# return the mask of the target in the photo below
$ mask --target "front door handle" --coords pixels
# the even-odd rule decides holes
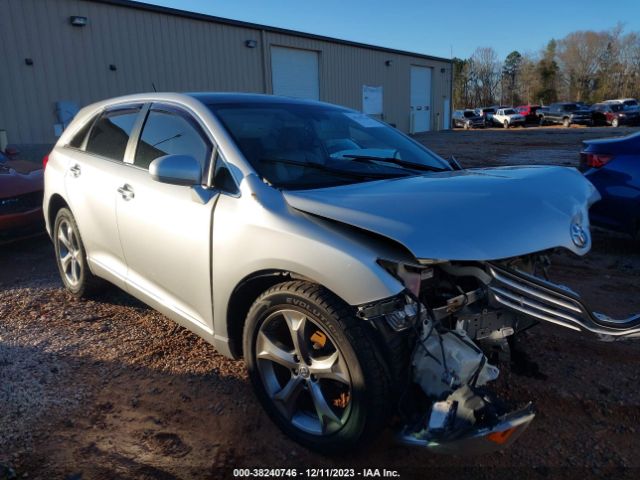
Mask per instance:
[[[123,185],[117,189],[118,192],[126,202],[134,198],[135,195],[133,190],[131,186],[127,184]]]
[[[74,178],[76,178],[80,176],[81,172],[80,166],[78,164],[74,164],[69,170],[71,174]]]

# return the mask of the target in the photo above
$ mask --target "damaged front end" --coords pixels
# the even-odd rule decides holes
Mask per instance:
[[[496,364],[510,362],[518,334],[540,322],[548,322],[574,330],[594,333],[605,340],[640,336],[640,315],[618,320],[593,312],[577,294],[566,287],[552,283],[547,277],[548,257],[540,253],[496,262],[436,262],[410,265],[381,261],[381,265],[402,281],[406,288],[401,297],[383,303],[361,307],[358,312],[363,318],[380,320],[397,335],[405,335],[411,348],[404,367],[412,370],[408,384],[398,385],[399,391],[411,392],[412,400],[404,404],[404,423],[398,438],[402,444],[425,447],[438,453],[475,454],[500,450],[512,444],[525,430],[535,416],[531,402],[521,405],[506,405],[486,385],[499,376]]]

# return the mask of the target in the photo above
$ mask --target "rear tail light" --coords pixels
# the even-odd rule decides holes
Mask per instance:
[[[613,155],[599,154],[592,153],[586,152],[580,152],[580,162],[582,167],[595,168],[600,168],[607,164],[614,158]]]
[[[49,154],[48,154],[44,156],[42,160],[43,169],[47,169],[46,168],[49,158]]]

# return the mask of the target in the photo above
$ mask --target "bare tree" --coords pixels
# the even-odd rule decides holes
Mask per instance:
[[[579,101],[591,101],[592,92],[596,89],[597,74],[604,57],[606,56],[607,48],[611,40],[610,34],[606,32],[578,31],[570,34],[558,42],[558,58],[560,62],[564,89],[562,93],[568,98],[572,98]]]
[[[459,107],[491,105],[500,100],[513,103],[522,102],[547,104],[558,100],[595,102],[618,97],[640,97],[640,32],[625,33],[621,24],[607,31],[576,31],[559,40],[551,39],[537,55],[513,53],[508,54],[503,67],[492,47],[478,47],[469,59],[454,59],[455,76],[454,91],[455,104]]]
[[[520,63],[519,80],[516,86],[516,93],[521,102],[529,104],[535,104],[540,101],[537,95],[541,88],[540,78],[537,71],[538,58],[537,58],[530,54],[522,54],[522,59]]]
[[[497,54],[493,48],[487,47],[478,47],[470,58],[471,66],[473,73],[476,104],[483,105],[490,105],[496,102],[498,89],[500,78],[501,66]]]

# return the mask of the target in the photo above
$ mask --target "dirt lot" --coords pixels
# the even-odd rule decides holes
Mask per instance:
[[[38,238],[0,247],[0,465],[11,466],[21,478],[67,479],[213,479],[231,475],[230,467],[375,467],[399,470],[403,478],[453,477],[488,478],[507,476],[543,478],[547,476],[580,477],[638,478],[640,463],[637,446],[640,440],[640,342],[604,343],[551,326],[540,326],[530,332],[527,350],[546,378],[519,377],[504,367],[497,385],[510,399],[535,401],[539,414],[526,434],[509,451],[485,457],[442,457],[394,445],[390,429],[363,450],[333,459],[310,453],[287,439],[272,425],[252,395],[241,361],[230,361],[217,354],[211,346],[119,290],[110,290],[98,301],[74,301],[61,290],[48,238]],[[443,156],[455,154],[465,166],[519,163],[573,163],[582,140],[629,132],[621,129],[546,128],[428,133],[418,138]],[[585,260],[558,254],[554,275],[580,292],[600,310],[619,315],[640,311],[640,245],[623,237],[596,230],[593,250]]]

